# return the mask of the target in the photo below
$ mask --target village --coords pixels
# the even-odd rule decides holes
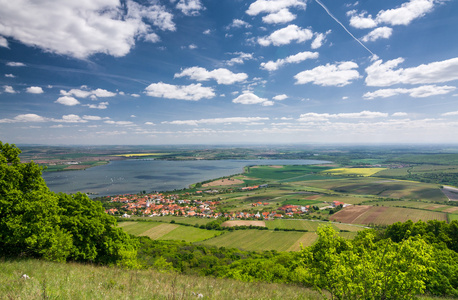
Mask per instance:
[[[233,220],[239,220],[254,219],[265,220],[283,218],[300,218],[305,215],[311,210],[318,209],[309,205],[304,206],[287,204],[272,210],[267,209],[269,203],[263,202],[254,202],[250,204],[250,212],[245,211],[223,212],[218,211],[219,201],[192,200],[182,199],[176,194],[171,194],[154,193],[150,194],[133,194],[119,195],[110,197],[110,202],[124,204],[117,208],[106,209],[107,214],[129,218],[134,216],[139,217],[177,216],[186,217],[215,218],[224,217]],[[321,210],[329,208],[333,208],[344,207],[349,205],[338,201],[334,201],[326,206],[319,208]],[[242,191],[250,191],[265,187],[267,186],[248,186],[239,189]],[[213,194],[218,193],[218,190],[207,190],[205,191],[196,191],[195,195],[206,193]],[[191,196],[190,192],[185,194]]]

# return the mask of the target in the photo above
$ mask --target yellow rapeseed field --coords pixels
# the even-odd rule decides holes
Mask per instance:
[[[385,168],[337,168],[335,169],[331,169],[321,172],[324,173],[334,175],[349,175],[362,176],[366,177],[371,176],[376,173],[380,171],[387,169]]]

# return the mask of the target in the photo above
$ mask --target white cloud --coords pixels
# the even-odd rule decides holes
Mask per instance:
[[[407,113],[403,112],[395,112],[397,113],[393,113],[392,116],[393,117],[404,117],[408,115]]]
[[[232,102],[234,103],[245,104],[260,104],[266,106],[267,106],[271,105],[271,101],[265,98],[261,98],[251,92],[247,91],[245,91],[245,92],[234,99],[233,100]],[[267,101],[267,104],[263,104],[266,103]]]
[[[269,14],[269,15],[263,17],[262,20],[264,23],[273,24],[287,23],[295,19],[297,15],[292,14],[287,8],[283,8],[277,12]]]
[[[104,121],[104,123],[108,124],[124,126],[130,126],[134,125],[134,123],[130,121],[120,121],[106,120],[108,121]]]
[[[152,40],[153,26],[157,27],[162,30],[175,30],[175,26],[171,20],[173,16],[166,11],[165,7],[158,5],[143,6],[131,0],[127,0],[124,7],[117,0],[67,1],[0,0],[0,19],[2,23],[0,34],[13,38],[26,45],[37,47],[46,51],[83,59],[95,53],[102,53],[118,57],[126,55],[134,45],[136,38],[141,37]]]
[[[109,97],[113,97],[117,95],[117,93],[111,92],[104,89],[97,88],[97,89],[90,91],[92,90],[87,90],[87,86],[83,86],[82,89],[72,89],[68,91],[60,90],[60,94],[64,96],[74,96],[80,98],[84,98],[91,97],[92,99],[96,99],[97,97],[104,98]]]
[[[265,37],[258,38],[258,43],[262,46],[268,46],[272,44],[276,46],[284,45],[289,44],[293,41],[300,43],[312,39],[314,33],[309,29],[302,29],[302,28],[292,24],[284,28],[278,30],[274,32],[270,35]]]
[[[347,11],[347,15],[351,16],[350,23],[352,27],[360,29],[364,29],[373,28],[377,26],[377,22],[373,19],[371,15],[366,16],[367,12],[364,11],[359,14],[357,14],[355,10],[353,10],[348,12]]]
[[[365,80],[367,86],[388,86],[396,84],[425,84],[446,82],[458,79],[458,58],[454,58],[442,61],[435,62],[405,69],[401,68],[396,69],[397,66],[405,61],[402,57],[397,59],[388,61],[384,63],[382,60],[378,60],[366,69],[367,76]]]
[[[320,53],[316,52],[304,51],[306,52],[301,52],[294,55],[288,56],[287,58],[283,59],[279,59],[276,61],[269,61],[266,63],[261,63],[260,67],[265,70],[272,71],[274,71],[286,64],[297,63],[301,62],[308,59],[314,59],[318,58],[319,54]]]
[[[27,93],[38,94],[40,94],[44,93],[43,89],[41,87],[31,86],[32,87],[28,87],[26,90]]]
[[[238,19],[234,19],[230,25],[226,26],[227,31],[228,30],[232,28],[242,28],[242,27],[246,28],[250,28],[251,26],[250,24],[242,20]]]
[[[332,31],[330,30],[325,33],[326,34],[321,33],[317,33],[315,34],[315,38],[311,44],[311,48],[313,49],[317,49],[321,47],[325,41],[326,40],[326,36]]]
[[[108,91],[107,90],[98,88],[98,89],[92,91],[92,95],[93,94],[98,97],[102,98],[107,97],[113,97],[117,95],[116,93]]]
[[[4,87],[4,92],[8,93],[13,94],[17,93],[12,86],[4,85],[6,86],[2,86]]]
[[[434,0],[410,0],[409,2],[405,2],[399,7],[394,9],[384,10],[380,11],[377,15],[376,20],[379,23],[386,23],[392,25],[408,25],[414,20],[418,18],[422,17],[433,9],[434,3],[440,1]]]
[[[223,124],[246,123],[250,123],[268,120],[270,119],[267,117],[229,117],[227,118],[202,119],[198,120],[178,120],[167,122],[161,122],[164,124],[184,125],[193,126],[197,126],[201,124],[211,125],[216,124]]]
[[[149,125],[152,126],[157,125],[155,123],[151,122],[145,122],[145,125]]]
[[[27,66],[24,63],[20,62],[8,62],[7,61],[6,66],[15,67],[22,67]]]
[[[200,11],[204,10],[205,8],[202,4],[200,0],[181,0],[177,3],[176,8],[182,11],[184,15],[191,16],[196,16],[200,14]]]
[[[399,25],[409,25],[414,20],[422,17],[433,10],[435,4],[440,4],[442,1],[434,0],[411,0],[402,4],[397,8],[379,11],[376,17],[374,18],[365,11],[358,14],[355,9],[346,13],[349,17],[351,15],[350,24],[353,28],[364,29],[373,28],[381,24],[387,24],[392,26]]]
[[[237,82],[241,82],[245,81],[249,76],[245,73],[234,73],[227,69],[223,68],[216,69],[208,72],[205,68],[197,67],[192,67],[185,69],[180,73],[176,73],[173,77],[181,77],[188,76],[190,79],[200,81],[207,81],[211,79],[216,80],[218,84],[223,84],[227,85],[232,84]]]
[[[10,78],[15,78],[16,76],[12,74],[5,74],[5,77]]]
[[[375,41],[381,38],[388,39],[392,34],[392,28],[388,27],[380,27],[373,30],[362,38],[363,43],[364,42]]]
[[[63,114],[62,119],[54,119],[53,121],[57,122],[68,123],[85,123],[89,121],[83,119],[77,115],[73,114],[68,114],[70,115],[64,115]]]
[[[27,122],[46,122],[48,119],[45,118],[36,114],[21,114],[19,115],[18,115],[12,119],[0,119],[0,123],[8,123]]]
[[[82,117],[84,120],[95,121],[99,121],[103,119],[103,118],[99,116],[85,115]]]
[[[365,111],[355,113],[341,113],[337,114],[321,113],[309,113],[301,114],[298,121],[303,122],[323,121],[327,121],[330,119],[365,119],[384,118],[388,117],[388,113],[377,112]]]
[[[277,101],[281,101],[286,99],[289,97],[285,94],[281,94],[281,95],[274,96],[272,99]]]
[[[109,104],[109,102],[101,102],[97,104],[86,104],[82,106],[86,106],[92,109],[107,109],[107,108]]]
[[[455,111],[451,112],[443,113],[442,116],[458,116],[458,111]]]
[[[135,98],[137,98],[141,96],[138,94],[134,94],[136,93],[130,95]]]
[[[385,98],[401,94],[407,94],[411,97],[418,98],[422,98],[437,95],[447,94],[457,89],[453,86],[443,86],[429,85],[425,85],[419,87],[407,89],[408,88],[385,89],[381,89],[374,92],[369,92],[364,94],[363,97],[369,100],[377,98]]]
[[[74,97],[68,96],[61,96],[63,97],[59,97],[55,102],[56,103],[62,104],[68,106],[74,106],[80,104],[80,102],[76,99]]]
[[[211,34],[211,30],[209,29],[208,29],[204,31],[203,34],[207,35]]]
[[[353,62],[348,61],[335,64],[327,64],[323,66],[319,66],[311,70],[307,70],[299,73],[294,76],[296,80],[296,84],[305,84],[310,82],[317,85],[326,86],[344,86],[350,84],[352,80],[356,80],[360,77],[358,71],[357,72],[358,65]]]
[[[292,7],[296,7],[306,9],[306,3],[302,1],[298,0],[257,0],[251,4],[246,12],[248,14],[252,16],[257,15],[261,13],[275,13],[285,8]]]
[[[9,47],[7,39],[3,38],[5,37],[0,36],[0,47],[10,48]]]
[[[204,87],[200,84],[193,84],[186,86],[172,85],[160,82],[158,83],[154,83],[149,85],[145,90],[148,96],[171,99],[186,100],[197,101],[204,98],[214,98],[215,94],[212,88]]]
[[[238,56],[224,62],[228,65],[231,66],[235,64],[242,64],[247,60],[251,60],[253,59],[253,55],[252,53],[236,52],[231,54],[239,55]]]

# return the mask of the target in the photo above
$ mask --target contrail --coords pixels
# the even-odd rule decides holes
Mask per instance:
[[[358,39],[339,21],[328,9],[325,5],[318,0],[314,0],[327,12],[327,14],[335,20],[347,33],[371,54],[371,55],[376,56],[371,50],[370,50]]]

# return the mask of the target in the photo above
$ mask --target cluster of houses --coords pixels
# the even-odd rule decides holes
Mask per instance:
[[[297,216],[309,212],[311,206],[291,205],[284,205],[271,212],[254,213],[246,212],[228,212],[224,213],[215,211],[219,201],[187,200],[178,198],[180,197],[174,194],[168,195],[158,193],[156,194],[145,194],[137,195],[133,194],[112,196],[110,202],[123,204],[118,208],[113,208],[105,210],[108,214],[117,215],[128,218],[133,215],[154,217],[159,216],[175,216],[198,217],[213,218],[224,217],[232,219],[271,219]],[[269,205],[269,203],[257,202],[250,205],[253,207],[260,207]],[[337,207],[340,205],[345,206],[344,202],[335,201],[328,207]]]

